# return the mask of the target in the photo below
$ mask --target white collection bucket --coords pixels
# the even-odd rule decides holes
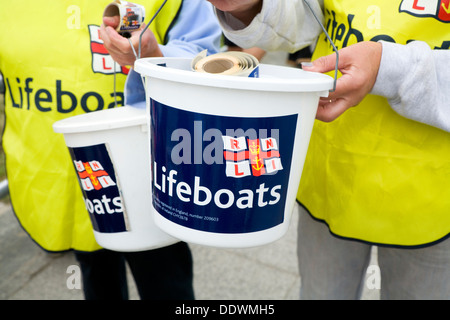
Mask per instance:
[[[298,69],[263,64],[259,66],[260,78],[251,78],[191,72],[190,59],[170,58],[145,58],[136,61],[135,68],[145,79],[151,148],[153,204],[155,222],[162,230],[183,241],[210,246],[242,248],[266,244],[281,238],[288,230],[320,96],[327,96],[333,85],[333,78],[322,74],[310,73]]]
[[[113,250],[126,252],[147,250],[166,246],[179,241],[159,229],[155,224],[151,210],[150,168],[149,163],[149,150],[147,128],[147,119],[145,110],[125,106],[123,107],[94,112],[72,117],[56,122],[53,126],[54,132],[63,133],[66,144],[69,149],[80,184],[93,227],[95,239],[102,247]]]

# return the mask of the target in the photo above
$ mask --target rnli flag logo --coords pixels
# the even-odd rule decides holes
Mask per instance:
[[[275,116],[245,117],[209,114],[180,109],[150,99],[150,134],[152,138],[150,142],[153,207],[160,216],[182,226],[200,231],[228,234],[236,234],[266,230],[281,224],[285,218],[286,204],[288,200],[288,188],[293,174],[297,174],[297,168],[293,169],[294,150],[295,142],[298,136],[297,130],[300,126],[297,114]]]
[[[116,186],[116,184],[113,180],[104,169],[99,161],[95,161],[84,162],[75,160],[74,162],[83,190],[88,191],[94,190],[98,190],[109,187]]]
[[[111,233],[128,231],[129,229],[125,205],[119,189],[120,182],[116,174],[109,151],[109,147],[105,144],[100,144],[96,145],[70,148],[69,149],[81,189],[86,207],[91,219],[92,225],[95,230],[102,233]]]
[[[243,137],[236,138],[227,136],[222,137],[224,144],[224,158],[226,162],[226,176],[230,177],[239,178],[252,175],[255,176],[259,176],[269,174],[273,174],[283,169],[280,156],[278,149],[278,144],[276,139],[271,137],[264,139],[247,139]]]
[[[415,16],[422,17],[432,17],[440,21],[448,23],[450,22],[450,0],[403,0],[400,5],[399,11],[408,13]]]
[[[113,60],[104,46],[103,40],[100,37],[99,30],[100,32],[100,27],[96,25],[89,25],[90,40],[90,44],[92,56],[92,68],[95,73],[109,74],[120,73],[127,75],[129,72],[129,68],[121,66]]]

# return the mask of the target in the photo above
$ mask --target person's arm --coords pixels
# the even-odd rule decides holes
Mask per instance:
[[[199,52],[206,49],[211,53],[218,52],[220,44],[221,30],[218,24],[212,8],[211,4],[205,1],[191,0],[184,0],[179,14],[175,23],[168,33],[168,40],[166,44],[158,44],[151,30],[147,29],[142,38],[141,49],[141,58],[147,57],[178,56],[190,57],[194,56]],[[119,35],[114,27],[114,20],[109,18],[104,18],[104,23],[101,27],[100,31],[100,35],[108,52],[116,62],[122,65],[133,65],[136,58],[135,53],[139,55],[139,41],[141,30],[132,32],[131,42],[135,50],[132,49],[129,40]]]
[[[167,44],[159,46],[163,56],[170,57],[193,57],[201,51],[207,49],[209,54],[213,54],[219,52],[222,33],[216,17],[215,17],[212,5],[204,0],[184,0],[182,9],[175,24],[168,33],[168,40]]]
[[[283,1],[275,0],[261,0],[262,4],[259,12],[253,18],[250,23],[241,18],[238,18],[230,12],[220,10],[219,4],[225,2],[234,0],[208,0],[216,6],[216,13],[225,36],[238,45],[243,48],[258,47],[268,51],[277,50],[281,50],[289,52],[294,52],[307,46],[315,42],[322,29],[308,8],[302,0]],[[324,20],[322,10],[323,4],[323,0],[307,0],[320,20]]]
[[[175,24],[168,33],[168,40],[167,44],[159,46],[162,56],[171,57],[185,57],[189,58],[194,56],[205,49],[211,54],[217,53],[220,49],[220,41],[222,34],[221,30],[218,24],[211,5],[207,1],[188,0],[184,0],[182,9]],[[140,108],[145,108],[145,90],[143,86],[141,77],[138,73],[131,69],[128,75],[125,86],[125,104]]]
[[[375,84],[371,93],[386,97],[391,107],[399,114],[407,118],[421,122],[450,132],[450,50],[432,50],[425,42],[415,41],[406,45],[402,45],[386,42],[382,42],[383,48],[380,66]]]
[[[367,41],[354,44],[339,51],[339,69],[343,75],[337,81],[336,90],[326,98],[321,98],[317,115],[317,119],[328,122],[334,120],[351,107],[357,106],[368,93],[386,97],[391,107],[398,113],[404,117],[430,125],[450,132],[450,77],[448,71],[450,64],[450,50],[432,50],[425,42],[415,41],[405,45],[386,42],[371,42]],[[309,65],[304,65],[303,70],[317,72],[328,72],[335,69],[335,53],[317,59]]]
[[[335,90],[329,93],[328,97],[320,99],[316,118],[325,122],[330,122],[334,120],[351,107],[358,105],[372,89],[376,80],[381,58],[382,50],[382,45],[377,42],[363,41],[339,50],[339,59],[338,68],[342,75],[337,81]],[[329,72],[335,70],[336,54],[334,53],[329,55],[320,57],[312,62],[302,64],[303,70],[307,71],[323,73]]]

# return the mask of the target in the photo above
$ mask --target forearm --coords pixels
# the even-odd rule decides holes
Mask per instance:
[[[183,6],[176,23],[168,33],[168,39],[166,45],[158,45],[164,57],[193,57],[201,51],[207,49],[209,53],[216,53],[220,48],[220,44],[221,30],[214,15],[211,5],[205,1],[197,1],[185,0]],[[137,107],[145,108],[145,92],[140,75],[131,69],[125,85],[125,104]]]
[[[212,5],[204,0],[200,1],[195,1],[185,0],[183,6],[176,23],[171,29],[168,34],[168,40],[166,44],[159,46],[164,56],[185,57],[190,57],[194,56],[202,50],[207,49],[209,53],[215,53],[219,51],[220,47],[221,30],[214,15]]]
[[[383,48],[381,61],[377,79],[371,93],[386,97],[392,108],[401,115],[407,118],[431,125],[450,132],[450,86],[450,76],[448,72],[450,65],[450,50],[433,50],[424,42],[415,41],[405,45],[383,42]]]
[[[216,10],[217,15],[225,36],[238,45],[245,48],[254,47],[259,47],[266,50],[283,50],[289,52],[294,52],[315,42],[317,36],[321,33],[322,29],[310,11],[305,5],[303,0],[284,1],[272,0],[263,0],[261,11],[252,21],[248,26],[240,20],[228,13]],[[308,1],[320,20],[322,20],[323,16],[321,8],[323,5],[323,1]]]

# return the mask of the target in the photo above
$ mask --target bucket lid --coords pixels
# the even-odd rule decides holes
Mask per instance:
[[[146,114],[145,109],[141,109],[128,106],[92,112],[75,116],[58,121],[53,124],[54,131],[58,133],[73,133],[97,131],[127,127],[146,124]]]
[[[262,91],[299,92],[307,92],[328,91],[333,88],[334,79],[327,75],[319,73],[307,72],[301,69],[274,65],[262,64],[259,65],[259,78],[251,78],[225,75],[221,75],[195,72],[190,69],[191,58],[178,58],[166,57],[164,58],[148,58],[138,59],[135,63],[134,70],[144,76],[166,80],[191,84],[236,89]]]

